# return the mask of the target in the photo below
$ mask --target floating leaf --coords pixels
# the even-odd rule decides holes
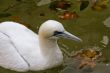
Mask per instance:
[[[93,2],[92,9],[96,11],[101,11],[106,9],[109,2],[109,0],[97,0]]]
[[[11,14],[9,13],[0,13],[0,18],[2,18],[11,16]]]
[[[88,7],[89,3],[89,1],[81,1],[80,10],[81,11]]]
[[[65,11],[62,15],[59,15],[59,18],[65,20],[77,19],[79,16],[76,12]]]
[[[93,72],[93,69],[87,66],[81,69],[79,68],[80,60],[78,59],[73,59],[73,63],[72,61],[69,65],[66,65],[68,66],[64,68],[60,73],[89,73]]]
[[[55,11],[60,10],[66,10],[71,7],[72,3],[68,1],[62,1],[64,0],[60,1],[54,1],[50,3],[49,7],[50,9]]]
[[[108,5],[109,1],[110,0],[97,0],[99,1],[95,4],[102,5]]]
[[[110,73],[110,64],[100,63],[96,63],[96,67],[92,68],[88,66],[86,66],[83,68],[82,69],[78,68],[79,64],[80,64],[80,60],[76,59],[73,59],[73,62],[68,65],[62,70],[61,71],[60,73]]]
[[[96,11],[101,11],[106,9],[108,7],[105,5],[95,5],[91,8]]]

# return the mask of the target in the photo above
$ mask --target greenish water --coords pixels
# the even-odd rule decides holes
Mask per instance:
[[[38,7],[36,4],[38,2],[34,2],[37,0],[0,0],[0,22],[7,21],[14,21],[22,23],[26,26],[30,28],[32,30],[37,33],[38,31],[39,26],[45,21],[49,19],[54,19],[59,21],[64,25],[65,29],[74,34],[80,37],[83,41],[83,43],[79,43],[69,40],[61,39],[59,40],[59,44],[62,48],[63,45],[67,45],[65,46],[70,49],[65,49],[68,51],[66,52],[72,53],[70,52],[78,50],[83,49],[85,49],[83,48],[93,46],[97,46],[104,49],[102,51],[104,55],[108,62],[110,62],[110,42],[106,47],[102,47],[102,43],[100,42],[105,34],[106,35],[110,38],[110,28],[105,27],[105,24],[104,26],[103,22],[106,18],[110,17],[110,1],[108,8],[102,11],[93,11],[89,5],[85,10],[81,11],[79,11],[79,5],[75,5],[74,3],[73,7],[69,10],[74,11],[76,11],[79,15],[80,17],[76,20],[62,20],[58,18],[58,14],[60,13],[53,11],[49,10],[48,5],[46,5]],[[56,68],[49,70],[38,72],[24,72],[27,73],[59,73],[59,71],[63,69],[63,67],[60,67]],[[1,68],[0,69],[0,73],[19,73],[17,72],[16,72],[8,70]],[[43,13],[46,15],[44,16],[40,16],[41,13]],[[72,1],[74,0],[70,0]]]

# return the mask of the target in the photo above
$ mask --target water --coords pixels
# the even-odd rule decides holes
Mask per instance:
[[[79,14],[79,18],[76,20],[62,20],[58,18],[58,12],[52,11],[48,9],[48,5],[46,5],[38,7],[36,4],[35,0],[0,0],[0,14],[10,14],[10,16],[6,15],[2,16],[0,16],[0,22],[5,21],[15,21],[23,24],[28,27],[32,30],[37,33],[40,25],[41,24],[45,21],[49,19],[54,19],[59,21],[64,25],[65,29],[74,34],[80,37],[83,41],[83,43],[79,43],[69,40],[67,40],[63,39],[59,40],[59,44],[63,49],[62,45],[66,45],[67,48],[69,48],[65,50],[69,53],[70,53],[77,50],[84,49],[86,47],[97,46],[103,49],[102,51],[104,55],[107,60],[107,62],[110,62],[110,43],[105,47],[101,46],[104,45],[100,42],[103,38],[103,36],[108,36],[109,39],[110,37],[110,27],[105,27],[105,24],[104,26],[103,22],[106,18],[110,17],[110,1],[108,8],[102,11],[93,11],[89,5],[85,10],[81,11],[79,11],[79,5],[73,5],[73,7],[69,10],[75,11]],[[57,73],[63,68],[61,67],[58,68],[56,68],[45,71],[37,72],[33,72],[29,71],[24,73]],[[16,72],[8,70],[1,68],[0,69],[0,73],[19,73],[17,72]]]

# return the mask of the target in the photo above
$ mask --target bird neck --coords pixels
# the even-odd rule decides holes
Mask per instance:
[[[51,55],[51,56],[55,54],[59,48],[57,42],[57,40],[52,39],[48,39],[40,37],[39,36],[39,40],[41,51],[44,56],[48,56]]]
[[[50,67],[50,68],[61,64],[63,60],[63,56],[61,51],[58,46],[57,41],[58,40],[47,39],[39,37],[39,42],[40,46],[41,54],[43,58],[43,60],[46,66]]]

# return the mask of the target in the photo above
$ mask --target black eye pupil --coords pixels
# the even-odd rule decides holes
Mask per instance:
[[[60,34],[62,34],[64,32],[56,31],[54,32],[54,36]]]

